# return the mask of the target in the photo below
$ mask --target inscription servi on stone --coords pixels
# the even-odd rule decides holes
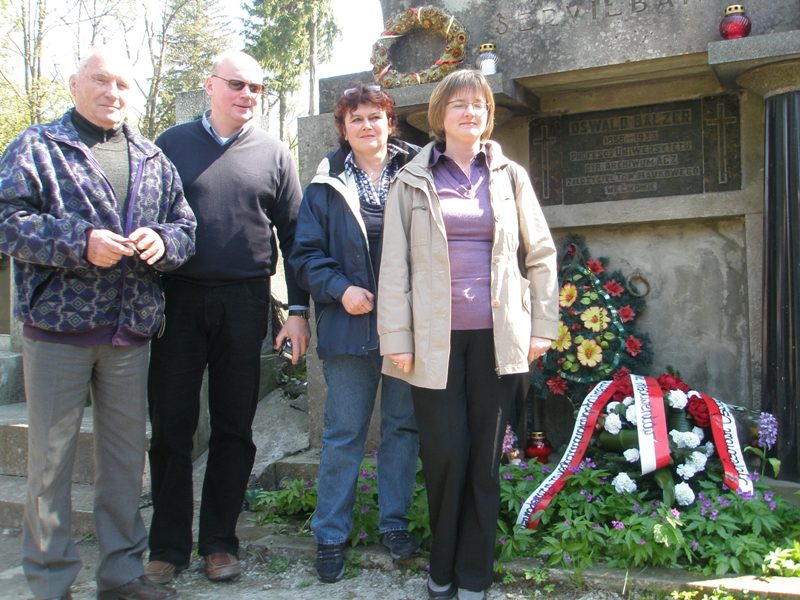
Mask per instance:
[[[612,18],[646,14],[693,5],[701,4],[702,0],[563,0],[533,0],[526,2],[521,2],[515,11],[499,11],[496,14],[495,33],[501,36],[514,31],[525,32],[544,26],[558,26],[581,21],[598,21]]]
[[[741,184],[738,97],[720,96],[696,100],[533,120],[530,126],[530,169],[533,182],[542,204],[551,205],[692,194],[739,189]]]

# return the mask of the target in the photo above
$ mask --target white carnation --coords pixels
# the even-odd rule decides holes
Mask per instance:
[[[689,484],[683,482],[676,484],[674,489],[676,501],[682,506],[688,506],[695,502],[695,495]]]
[[[637,488],[636,482],[631,479],[625,472],[621,472],[611,482],[618,494],[635,492]]]
[[[619,415],[613,413],[606,416],[605,420],[604,425],[605,430],[614,435],[616,435],[621,431],[622,425]]]
[[[707,462],[707,457],[703,452],[699,451],[692,452],[687,461],[687,464],[691,464],[698,472],[704,470]]]
[[[700,427],[696,426],[692,428],[692,433],[694,433],[698,438],[701,442],[704,439],[705,435],[704,430]]]
[[[638,414],[637,409],[635,405],[630,405],[626,410],[625,416],[627,420],[631,423],[635,425],[638,423]]]
[[[688,480],[692,478],[696,474],[697,470],[695,466],[689,462],[679,465],[676,469],[677,474],[684,480]]]
[[[713,455],[715,451],[714,443],[711,441],[709,441],[705,443],[704,447],[706,456],[709,457],[713,456]]]
[[[681,432],[677,430],[672,430],[668,433],[678,448],[697,448],[700,444],[700,440],[696,434],[692,432]]]
[[[633,397],[629,396],[628,396],[622,402],[626,407],[629,406],[635,402],[635,400]]]
[[[682,409],[686,407],[688,400],[687,394],[680,390],[671,390],[667,396],[669,403],[672,408],[678,409]]]
[[[623,454],[624,458],[630,463],[637,463],[640,459],[640,454],[638,448],[631,448],[624,451]]]
[[[606,405],[606,412],[610,414],[610,413],[615,412],[620,403],[621,402],[613,401]]]

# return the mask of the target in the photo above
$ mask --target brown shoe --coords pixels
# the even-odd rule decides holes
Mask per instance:
[[[241,573],[241,566],[237,557],[229,553],[212,553],[205,557],[205,566],[208,579],[213,582],[217,582],[231,580],[237,578]]]
[[[177,597],[177,593],[175,589],[154,583],[143,575],[117,588],[97,592],[97,600],[160,600]]]
[[[155,583],[160,584],[166,584],[170,582],[175,575],[186,569],[188,565],[176,565],[167,561],[155,560],[151,560],[144,566],[144,573],[146,577]]]

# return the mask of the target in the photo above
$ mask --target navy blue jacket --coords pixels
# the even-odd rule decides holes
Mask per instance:
[[[320,359],[343,354],[363,355],[378,348],[377,323],[376,311],[363,315],[348,315],[340,301],[347,287],[354,285],[364,288],[375,294],[377,290],[377,274],[373,272],[365,227],[360,211],[360,203],[354,178],[346,176],[343,163],[348,152],[338,149],[321,161],[316,174],[305,190],[297,218],[294,245],[289,261],[294,270],[297,283],[309,292],[315,304],[317,343],[317,353]],[[405,152],[397,155],[404,165],[418,153],[418,147],[392,139],[391,143],[400,146]]]

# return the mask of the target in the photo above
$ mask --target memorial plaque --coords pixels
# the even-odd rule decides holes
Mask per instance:
[[[530,125],[531,176],[542,205],[570,204],[692,194],[739,189],[741,184],[738,98],[734,96],[720,96],[699,100],[668,103],[626,109],[579,114],[532,121]]]

